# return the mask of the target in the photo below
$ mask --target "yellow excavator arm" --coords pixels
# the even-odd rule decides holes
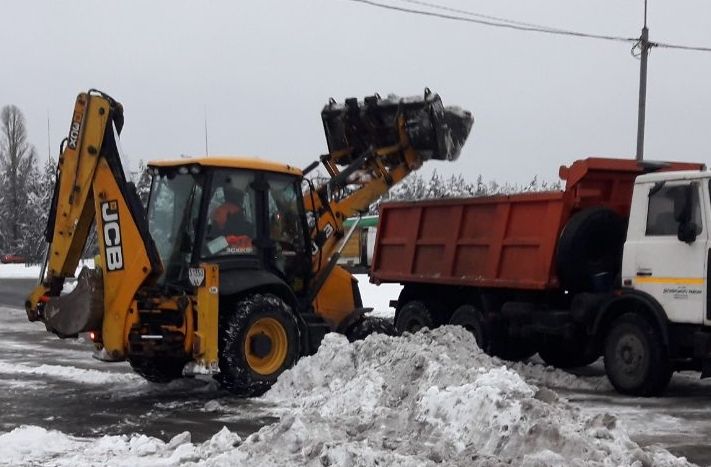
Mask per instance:
[[[97,91],[90,91],[77,97],[69,133],[58,161],[56,183],[46,233],[48,251],[40,282],[25,302],[28,319],[45,321],[47,329],[63,337],[89,331],[101,332],[105,349],[122,355],[126,335],[132,321],[126,319],[136,292],[140,287],[161,274],[162,266],[154,244],[148,232],[143,209],[132,185],[126,181],[118,151],[117,139],[123,124],[123,110],[121,105],[108,96]],[[88,238],[92,222],[96,228],[99,252],[98,263],[93,270],[83,268],[75,288],[70,294],[60,295],[66,278],[73,277]]]
[[[394,96],[383,99],[376,95],[363,100],[349,99],[342,106],[332,100],[321,113],[330,152],[320,158],[330,177],[326,182],[318,186],[310,185],[304,196],[308,222],[312,233],[312,266],[314,277],[311,289],[315,309],[334,328],[342,328],[357,317],[350,312],[361,305],[354,296],[342,292],[351,289],[352,275],[337,266],[341,246],[349,239],[344,230],[344,222],[347,218],[367,213],[370,205],[413,171],[417,170],[428,160],[456,160],[474,122],[469,112],[453,107],[445,108],[439,96],[426,89],[422,97],[399,98]],[[315,167],[316,163],[304,172]]]

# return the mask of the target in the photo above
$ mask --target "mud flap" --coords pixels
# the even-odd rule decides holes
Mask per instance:
[[[50,297],[44,308],[44,320],[47,330],[62,338],[76,336],[78,333],[101,329],[103,317],[103,285],[101,269],[91,269],[83,267],[77,280],[76,288],[68,294],[57,297]]]

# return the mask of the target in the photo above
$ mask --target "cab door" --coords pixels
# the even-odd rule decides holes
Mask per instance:
[[[646,191],[646,196],[638,196],[632,210],[647,215],[631,216],[631,226],[626,245],[623,267],[625,283],[654,297],[663,307],[670,321],[680,323],[703,323],[706,311],[706,276],[709,246],[708,235],[708,199],[707,188],[697,181],[686,180],[651,183],[638,186],[636,190]]]
[[[269,244],[269,262],[272,268],[292,289],[298,295],[305,292],[311,272],[311,259],[309,250],[307,246],[308,241],[302,197],[299,179],[293,176],[281,174],[267,174],[267,212]]]

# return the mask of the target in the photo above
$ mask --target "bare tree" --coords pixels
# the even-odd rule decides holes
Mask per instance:
[[[11,105],[3,107],[0,113],[0,195],[1,199],[0,208],[0,217],[2,221],[0,225],[0,239],[4,240],[3,248],[19,251],[24,248],[23,242],[25,237],[21,231],[21,226],[28,216],[34,214],[29,212],[28,196],[32,174],[36,174],[35,167],[36,152],[34,146],[27,141],[27,132],[24,116],[18,107]]]

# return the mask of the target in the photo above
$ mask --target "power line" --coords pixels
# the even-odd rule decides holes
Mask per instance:
[[[711,47],[690,46],[674,44],[663,43],[657,42],[652,42],[651,45],[655,47],[663,48],[684,50],[693,51],[711,52]]]
[[[477,13],[466,10],[449,7],[443,5],[417,0],[399,0],[403,2],[451,12],[463,14],[469,16],[505,23],[553,31],[563,31],[568,32],[567,30],[525,22],[518,21],[505,18]]]
[[[381,3],[373,0],[347,0],[352,2],[364,4],[375,7],[407,13],[478,24],[509,29],[532,32],[537,32],[556,35],[561,35],[612,41],[625,42],[634,42],[638,40],[637,38],[628,38],[617,36],[595,34],[551,28],[535,25],[528,25],[510,20],[497,20],[479,19],[416,9]],[[467,12],[467,14],[474,15],[475,13]]]
[[[421,0],[398,0],[402,2],[448,12],[442,13],[383,3],[375,0],[347,0],[352,2],[359,3],[374,7],[406,13],[464,22],[473,23],[489,26],[523,31],[584,38],[622,42],[631,42],[637,46],[640,40],[639,38],[631,38],[619,36],[588,33],[518,21],[496,16],[486,15],[466,10],[454,8]],[[654,47],[681,50],[707,52],[711,52],[711,47],[694,46],[648,41],[649,47]]]

